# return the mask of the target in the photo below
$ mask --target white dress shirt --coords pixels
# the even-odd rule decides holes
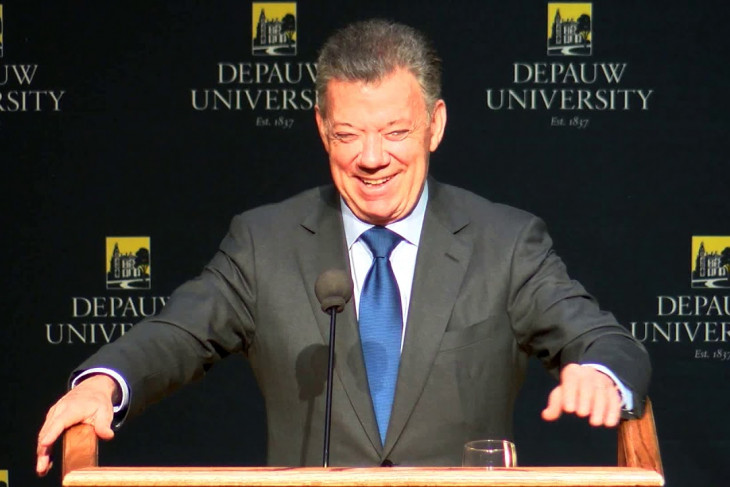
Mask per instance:
[[[428,196],[428,187],[426,183],[415,209],[405,218],[385,226],[403,238],[395,248],[390,255],[390,261],[400,292],[403,322],[401,344],[402,348],[405,332],[416,261]],[[359,238],[365,232],[374,226],[357,218],[341,198],[341,211],[343,219],[345,235],[348,250],[356,311],[359,319],[359,305],[361,292],[367,275],[372,265],[373,257],[368,245]]]

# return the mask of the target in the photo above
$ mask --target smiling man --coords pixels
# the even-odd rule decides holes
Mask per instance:
[[[332,178],[345,203],[360,220],[379,225],[385,225],[403,219],[412,211],[421,194],[428,171],[429,153],[435,151],[442,138],[446,120],[446,110],[444,100],[436,100],[431,107],[427,105],[417,80],[411,72],[404,68],[397,68],[377,81],[369,82],[334,79],[328,82],[326,90],[326,104],[316,108],[316,119],[320,135],[330,158]]]
[[[559,382],[548,398],[542,417],[552,421],[565,412],[585,417],[594,426],[615,426],[621,414],[640,414],[651,370],[645,350],[610,314],[601,310],[583,287],[569,278],[541,219],[428,178],[429,157],[443,139],[447,108],[440,96],[440,60],[423,36],[410,27],[377,19],[351,25],[331,36],[323,48],[318,63],[316,123],[329,160],[334,185],[310,190],[280,203],[250,210],[234,218],[217,254],[199,277],[178,288],[160,315],[146,320],[87,360],[72,375],[73,388],[52,407],[39,435],[37,473],[48,472],[50,448],[65,428],[78,423],[93,424],[100,438],[112,438],[112,427],[183,384],[200,377],[213,363],[230,354],[243,353],[249,358],[267,406],[268,460],[270,465],[317,465],[321,461],[324,396],[320,384],[326,373],[314,356],[326,347],[329,325],[312,290],[318,274],[329,268],[350,269],[355,297],[339,318],[330,465],[459,465],[463,443],[472,439],[511,437],[514,402],[525,373],[528,356],[537,356]]]

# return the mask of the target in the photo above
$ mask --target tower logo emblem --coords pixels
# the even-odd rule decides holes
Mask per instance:
[[[257,56],[292,56],[297,54],[297,2],[252,2],[252,55]]]
[[[730,236],[692,236],[692,288],[730,288]]]
[[[106,289],[125,290],[140,290],[151,289],[151,268],[150,237],[106,237],[107,270],[106,275]]]
[[[553,56],[588,56],[592,55],[593,37],[593,26],[592,3],[548,3],[547,10],[547,54]]]

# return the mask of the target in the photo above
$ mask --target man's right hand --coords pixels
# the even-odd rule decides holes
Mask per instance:
[[[36,471],[39,476],[45,476],[52,467],[50,455],[54,443],[67,428],[77,424],[88,424],[93,426],[98,437],[105,440],[113,439],[114,433],[111,427],[113,419],[113,398],[118,387],[116,382],[109,376],[101,374],[91,376],[81,382],[52,406],[47,415],[38,437]]]

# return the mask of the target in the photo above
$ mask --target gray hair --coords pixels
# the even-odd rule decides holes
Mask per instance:
[[[426,37],[414,28],[394,22],[380,19],[372,19],[351,24],[337,31],[326,41],[319,54],[317,69],[316,89],[321,115],[326,118],[326,96],[327,86],[330,80],[359,81],[369,83],[381,80],[399,68],[406,69],[414,75],[420,86],[429,115],[441,93],[441,60]]]

